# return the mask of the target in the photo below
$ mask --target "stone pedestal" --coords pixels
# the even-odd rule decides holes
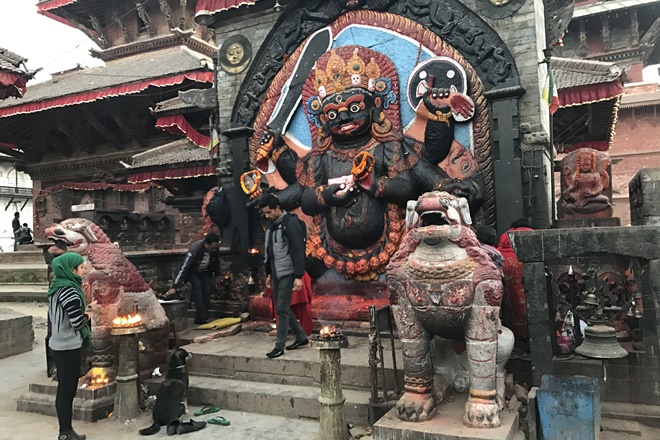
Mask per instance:
[[[346,399],[342,393],[341,380],[341,348],[348,347],[348,340],[343,336],[336,339],[323,339],[316,337],[311,338],[312,346],[319,349],[321,362],[320,371],[321,394],[318,400],[321,405],[320,418],[320,440],[344,440],[349,438],[346,420],[344,413],[344,403]]]
[[[513,440],[518,430],[518,412],[506,409],[500,413],[501,426],[494,429],[478,429],[465,426],[462,422],[467,398],[467,394],[462,394],[455,397],[453,401],[440,404],[436,414],[431,420],[422,422],[404,422],[398,418],[396,408],[391,410],[373,425],[373,440]]]
[[[159,302],[165,311],[171,326],[174,326],[175,331],[179,333],[188,329],[188,321],[187,317],[188,307],[188,302],[184,300],[166,301],[159,301]]]
[[[139,397],[138,356],[139,352],[138,347],[138,334],[144,332],[144,327],[133,327],[135,328],[117,329],[113,329],[112,334],[118,336],[118,343],[119,349],[117,375],[116,380],[117,386],[116,390],[113,416],[118,419],[123,420],[131,420],[136,418],[139,414]]]
[[[22,314],[9,309],[0,309],[0,334],[4,336],[0,342],[0,359],[32,350],[32,346],[34,339],[34,332],[32,326],[32,316]]]

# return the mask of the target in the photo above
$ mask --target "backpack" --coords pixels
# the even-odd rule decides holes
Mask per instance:
[[[283,234],[286,234],[286,229],[290,220],[294,219],[299,222],[303,235],[303,242],[306,243],[307,239],[307,228],[306,223],[302,220],[295,214],[291,214],[287,213],[289,215],[286,215],[282,222],[282,230]]]

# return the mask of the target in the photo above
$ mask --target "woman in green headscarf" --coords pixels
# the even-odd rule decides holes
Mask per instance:
[[[59,421],[59,431],[58,440],[84,440],[87,436],[77,434],[72,427],[72,405],[77,389],[80,373],[82,350],[82,345],[91,346],[91,332],[88,326],[91,317],[87,312],[86,298],[82,289],[82,277],[86,275],[87,268],[83,257],[76,253],[70,252],[61,255],[53,259],[52,266],[54,277],[48,293],[49,305],[49,319],[51,326],[51,334],[48,344],[52,352],[57,370],[58,385],[56,399],[56,408]]]

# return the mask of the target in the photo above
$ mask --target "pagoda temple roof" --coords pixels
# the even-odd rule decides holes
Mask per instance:
[[[587,60],[552,57],[550,63],[558,90],[559,108],[553,119],[554,141],[558,152],[566,152],[585,147],[605,151],[610,148],[616,124],[619,101],[624,89],[621,80],[624,74],[623,69],[613,63]]]
[[[196,111],[200,109],[194,104],[185,102],[178,96],[157,103],[152,111],[154,115],[157,115],[173,113],[184,113],[192,111]]]
[[[128,176],[128,183],[143,183],[213,176],[216,174],[216,167],[211,164],[211,156],[208,149],[197,146],[187,139],[180,139],[132,156],[132,164],[121,162],[123,166],[135,173]]]
[[[27,61],[27,59],[15,53],[3,48],[0,48],[0,71],[7,71],[15,73],[24,74],[27,72],[22,68],[22,64]]]
[[[22,98],[25,93],[27,81],[32,77],[34,72],[30,73],[25,67],[25,63],[27,59],[15,53],[0,47],[0,101],[10,97]]]
[[[580,5],[575,5],[573,17],[574,19],[603,13],[615,12],[625,8],[638,7],[646,4],[659,3],[660,0],[612,0],[608,1],[602,1],[582,6]]]
[[[623,72],[621,68],[614,63],[603,62],[590,60],[575,59],[551,57],[551,66],[555,75],[556,84],[558,89],[564,89],[594,84],[598,84],[615,81],[620,77]]]
[[[559,104],[561,108],[613,99],[621,95],[623,90],[620,78],[624,73],[622,69],[614,63],[587,60],[551,57],[551,65],[559,95]]]
[[[195,20],[201,24],[206,24],[205,20],[217,13],[240,7],[244,5],[250,6],[256,4],[257,0],[198,0],[196,7]]]
[[[187,164],[193,162],[203,162],[210,163],[211,157],[208,149],[197,146],[187,139],[180,139],[132,156],[132,164],[124,164],[125,167],[132,169],[136,168],[159,167],[166,165]]]
[[[105,67],[87,68],[55,76],[49,81],[40,83],[30,87],[28,97],[18,100],[10,99],[0,102],[0,118],[16,114],[31,113],[56,107],[60,107],[94,101],[108,97],[137,93],[151,86],[164,87],[182,83],[185,79],[201,82],[213,82],[213,75],[210,59],[183,47],[176,47],[154,52],[149,52],[109,62]]]

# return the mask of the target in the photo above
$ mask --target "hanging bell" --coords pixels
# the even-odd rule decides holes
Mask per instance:
[[[249,275],[249,277],[247,283],[249,285],[254,285],[255,283],[255,281],[252,275]]]
[[[642,292],[640,291],[636,291],[634,295],[635,300],[642,299]]]
[[[589,293],[583,302],[583,304],[591,306],[597,307],[600,305],[599,304],[597,296],[593,293]]]
[[[626,313],[626,316],[629,317],[634,317],[635,315],[635,308],[631,305]]]
[[[569,266],[568,271],[568,275],[570,276],[574,276],[575,274],[574,269],[572,264],[570,265]]]
[[[617,341],[615,328],[609,326],[600,324],[587,327],[584,332],[584,339],[582,343],[575,351],[576,353],[586,357],[600,359],[613,359],[626,357],[628,353],[625,349],[621,347]]]
[[[643,311],[638,308],[636,308],[634,314],[634,318],[639,319],[643,317]]]

